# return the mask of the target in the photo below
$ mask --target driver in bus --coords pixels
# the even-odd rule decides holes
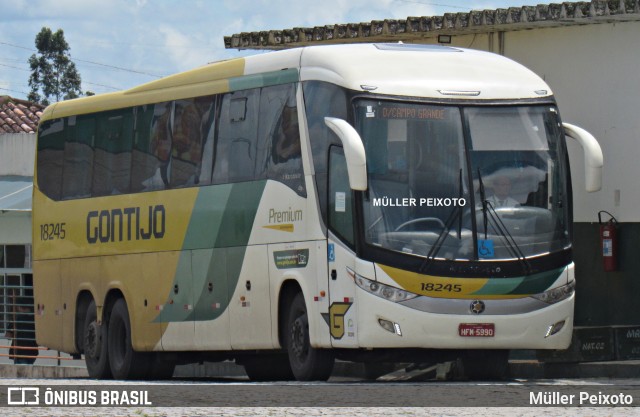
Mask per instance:
[[[512,183],[508,177],[504,175],[500,175],[493,180],[492,185],[493,190],[494,194],[486,199],[495,209],[502,207],[516,207],[521,206],[519,202],[510,196]]]

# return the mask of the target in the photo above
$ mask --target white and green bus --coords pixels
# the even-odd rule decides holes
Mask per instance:
[[[498,374],[505,371],[509,349],[564,349],[572,336],[575,280],[571,253],[572,195],[565,134],[584,145],[586,188],[598,190],[603,156],[595,139],[582,129],[561,122],[551,89],[534,73],[503,56],[458,48],[401,44],[362,44],[299,48],[215,63],[124,91],[52,104],[45,111],[39,128],[33,206],[33,261],[37,341],[42,345],[85,358],[90,377],[126,379],[167,377],[179,363],[232,360],[244,365],[251,379],[325,380],[330,376],[335,359],[368,362],[426,362],[461,356],[470,374]],[[509,194],[504,206],[500,194]]]

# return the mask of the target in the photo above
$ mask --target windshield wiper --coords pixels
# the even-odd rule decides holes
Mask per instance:
[[[458,239],[461,239],[462,215],[462,208],[460,205],[456,205],[447,218],[444,224],[444,228],[440,233],[429,251],[425,260],[421,265],[418,272],[425,272],[430,266],[436,255],[446,240],[450,229],[457,217],[458,219],[458,227],[457,231]],[[462,178],[462,169],[459,170],[459,189],[458,202],[463,195]]]
[[[486,196],[482,178],[479,167],[477,171],[478,173],[479,187],[479,191],[481,199],[482,207],[483,218],[483,222],[485,234],[485,241],[487,238],[487,225],[488,221],[487,216],[487,206],[489,202],[486,198]]]
[[[502,221],[490,201],[487,200],[486,197],[480,169],[478,167],[479,191],[482,202],[483,221],[485,240],[487,240],[488,234],[488,217],[491,217],[493,227],[500,235],[506,244],[510,254],[519,260],[522,264],[526,274],[531,273],[531,266],[527,259],[515,240],[509,232],[507,228]]]

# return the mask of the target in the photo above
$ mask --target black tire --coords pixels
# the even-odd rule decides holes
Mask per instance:
[[[310,346],[308,319],[306,305],[302,293],[298,293],[293,299],[290,308],[286,323],[285,334],[286,349],[288,354],[292,372],[296,379],[300,381],[312,381],[314,380],[325,381],[330,377],[334,364],[334,356],[331,351],[324,349],[317,349]]]
[[[273,381],[290,381],[296,379],[292,371],[288,356],[285,354],[265,354],[245,357],[240,360],[250,380],[258,382]]]
[[[509,354],[509,350],[471,350],[463,353],[462,362],[464,375],[471,380],[501,380],[506,379],[509,375],[509,366],[508,362]]]
[[[111,312],[109,323],[108,338],[109,361],[112,374],[115,379],[142,379],[146,377],[148,373],[150,364],[150,355],[134,351],[132,346],[130,321],[128,312],[127,305],[124,299],[118,299],[115,303]]]
[[[146,379],[155,380],[162,380],[169,379],[173,376],[176,365],[175,361],[170,360],[165,356],[159,353],[151,353],[149,359],[149,367]]]
[[[108,356],[108,324],[104,319],[101,325],[97,323],[97,311],[95,302],[92,300],[89,305],[85,316],[82,342],[85,361],[88,372],[90,378],[101,379],[108,379],[112,378]]]

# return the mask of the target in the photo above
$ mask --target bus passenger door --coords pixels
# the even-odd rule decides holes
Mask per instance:
[[[347,273],[348,269],[355,272],[355,254],[354,250],[355,240],[353,194],[349,184],[346,161],[342,147],[334,146],[330,148],[328,183],[327,216],[329,226],[328,239],[328,247],[329,293],[330,299],[328,317],[324,318],[328,321],[333,347],[355,347],[357,343],[357,330],[356,309],[353,305],[355,298],[355,284],[352,277]]]

